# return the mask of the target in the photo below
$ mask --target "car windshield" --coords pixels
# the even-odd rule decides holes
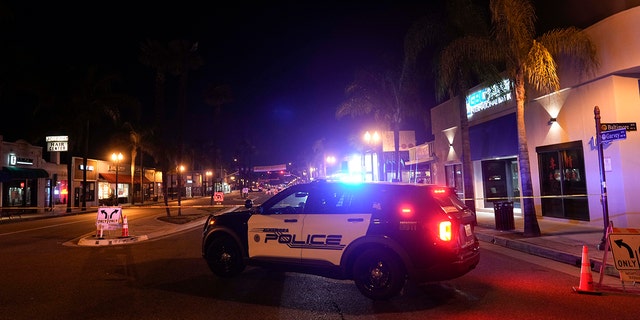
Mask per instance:
[[[266,214],[298,213],[302,213],[308,197],[308,192],[298,191],[290,194],[279,201],[275,202],[271,206],[263,208],[263,213]]]

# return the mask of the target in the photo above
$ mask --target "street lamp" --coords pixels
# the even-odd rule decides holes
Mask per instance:
[[[111,157],[114,162],[115,162],[116,166],[115,183],[116,185],[115,189],[115,193],[116,203],[119,204],[119,199],[118,201],[119,195],[118,181],[119,165],[121,160],[122,162],[123,156],[121,152],[117,153],[113,152]]]
[[[178,187],[177,185],[178,197],[178,215],[181,215],[181,200],[182,186],[181,188],[182,173],[185,169],[183,165],[180,165],[177,169],[178,173],[177,171],[178,178],[177,181]]]
[[[206,171],[206,181],[209,181],[210,178],[211,180],[210,188],[212,188],[211,193],[211,199],[210,204],[213,205],[213,201],[214,199],[213,194],[214,196],[213,187],[213,172],[211,171]],[[204,191],[207,192],[207,190]]]
[[[372,181],[375,181],[375,174],[374,176],[375,168],[374,162],[375,146],[380,140],[380,136],[378,132],[374,130],[373,134],[368,131],[366,131],[363,138],[365,142],[369,145],[371,153],[371,163]]]
[[[323,166],[324,168],[324,177],[327,178],[327,166],[335,164],[336,160],[336,157],[330,155],[325,158],[325,162]]]

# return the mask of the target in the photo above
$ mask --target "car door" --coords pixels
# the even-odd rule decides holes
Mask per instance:
[[[367,208],[364,192],[361,186],[346,186],[336,185],[336,186],[312,193],[307,204],[302,232],[306,238],[306,245],[302,247],[301,258],[329,262],[335,265],[339,265],[343,252],[347,245],[366,234],[371,220],[371,215]]]
[[[248,238],[249,258],[288,259],[299,260],[301,255],[300,241],[304,215],[303,210],[308,196],[308,192],[304,190],[296,189],[294,190],[286,190],[277,195],[279,201],[277,201],[267,207],[263,207],[261,213],[253,214],[248,221]]]

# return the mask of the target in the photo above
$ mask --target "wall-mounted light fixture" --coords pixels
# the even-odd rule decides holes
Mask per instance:
[[[554,117],[553,117],[549,119],[548,124],[548,125],[552,125],[553,123],[557,122],[557,119]]]

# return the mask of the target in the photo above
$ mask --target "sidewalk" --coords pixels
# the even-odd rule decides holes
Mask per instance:
[[[538,216],[538,222],[542,235],[538,237],[524,237],[524,222],[522,216],[514,216],[515,229],[507,231],[496,230],[494,212],[477,212],[478,225],[475,230],[478,238],[483,242],[490,243],[569,264],[580,268],[581,264],[583,246],[587,245],[593,271],[599,272],[603,263],[604,258],[606,257],[605,275],[612,276],[619,278],[619,274],[613,263],[613,257],[610,250],[606,254],[597,248],[602,240],[604,233],[604,226],[600,228],[546,218]]]

